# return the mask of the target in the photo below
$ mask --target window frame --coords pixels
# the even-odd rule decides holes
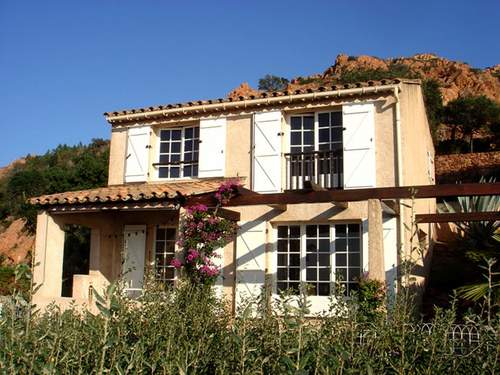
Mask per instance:
[[[307,111],[303,112],[291,113],[287,114],[286,118],[287,128],[288,133],[286,139],[287,149],[287,153],[291,153],[292,144],[291,140],[292,126],[292,117],[301,116],[309,116],[313,115],[314,119],[313,136],[314,134],[313,151],[326,151],[324,150],[319,150],[319,115],[322,114],[336,112],[340,113],[342,118],[342,106],[341,108],[326,110],[322,109],[317,111]],[[344,150],[343,149],[344,140],[342,135],[341,145],[340,150]],[[341,126],[343,132],[344,125],[343,122]],[[340,142],[331,142],[330,140],[330,144],[338,143]],[[330,123],[330,130],[332,127]],[[303,149],[303,142],[301,146]]]
[[[168,268],[173,268],[174,273],[172,279],[160,278],[157,277],[157,271],[156,254],[157,256],[156,248],[156,244],[158,240],[158,229],[174,229],[175,235],[173,240],[167,240],[165,236],[165,241],[173,241],[174,244],[173,257],[172,259],[175,259],[177,254],[177,241],[179,233],[178,232],[178,227],[174,225],[154,225],[154,233],[152,246],[151,251],[151,263],[153,268],[154,276],[155,280],[166,285],[167,285],[166,281],[171,281],[171,285],[174,287],[177,281],[178,273],[174,266],[167,265],[161,267]],[[170,253],[164,252],[165,255]]]
[[[355,220],[347,220],[340,222],[286,222],[274,223],[273,228],[274,235],[273,258],[273,270],[276,276],[273,278],[272,289],[273,295],[278,296],[279,294],[277,286],[278,280],[278,239],[280,238],[278,232],[278,227],[283,226],[300,226],[300,277],[299,284],[307,284],[307,266],[306,262],[307,250],[306,245],[307,241],[306,228],[309,224],[317,226],[324,225],[329,225],[329,246],[330,272],[330,285],[333,286],[337,279],[336,242],[336,225],[345,225],[354,224],[359,225],[359,236],[357,237],[359,241],[359,266],[360,277],[366,268],[365,259],[365,234],[363,220]],[[330,289],[330,295],[320,295],[318,294],[308,295],[308,299],[315,301],[326,301],[332,293],[334,289]],[[349,268],[349,262],[344,266],[338,266],[345,269]],[[344,285],[351,282],[348,280],[342,280]],[[347,249],[341,253],[348,254]],[[345,298],[350,298],[348,293]],[[316,283],[320,282],[317,278]]]
[[[193,129],[198,128],[198,163],[196,164],[199,168],[199,154],[200,132],[200,127],[199,123],[197,124],[193,124],[180,126],[164,127],[160,127],[157,131],[157,136],[156,149],[155,156],[153,165],[155,170],[155,181],[171,181],[191,179],[195,179],[199,178],[199,170],[197,172],[196,176],[184,176],[184,168],[185,140],[186,142],[185,133],[186,129]],[[181,130],[180,145],[180,152],[179,177],[160,177],[160,170],[161,166],[155,164],[160,164],[160,155],[172,155],[169,149],[169,154],[161,153],[161,144],[164,143],[161,139],[161,131],[171,131],[173,130]],[[197,138],[191,138],[194,140]]]

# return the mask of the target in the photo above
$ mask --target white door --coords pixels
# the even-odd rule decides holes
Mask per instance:
[[[343,141],[344,189],[376,187],[376,181],[375,151],[374,112],[374,105],[370,103],[362,104],[351,104],[343,106]]]
[[[137,296],[142,290],[143,286],[145,262],[146,242],[146,225],[131,225],[124,227],[124,233],[123,270],[122,268],[123,278],[126,284],[125,289],[132,296]]]
[[[200,125],[199,163],[199,177],[223,177],[225,173],[226,135],[226,118],[219,118],[217,119],[200,120]]]
[[[149,160],[150,126],[145,126],[141,127],[129,128],[127,134],[128,135],[127,144],[126,161],[125,182],[139,182],[146,181],[147,177]]]
[[[259,193],[275,193],[281,191],[281,111],[278,111],[257,113],[254,115],[253,128],[253,171],[252,190]]]
[[[265,259],[266,237],[266,221],[250,221],[246,222],[241,222],[236,241],[236,307],[238,309],[242,302],[249,298],[257,297],[262,293],[262,288],[265,284]]]

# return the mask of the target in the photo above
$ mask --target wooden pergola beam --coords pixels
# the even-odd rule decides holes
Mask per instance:
[[[231,199],[226,206],[268,205],[283,204],[317,203],[332,202],[347,202],[362,201],[370,199],[410,199],[408,198],[420,199],[446,197],[469,196],[500,195],[500,183],[468,183],[466,184],[424,185],[417,186],[395,187],[337,190],[316,191],[312,190],[290,191],[282,193],[261,194],[250,191],[246,189],[239,195]],[[209,205],[213,203],[213,198],[210,196],[199,196],[195,197],[188,197],[186,204],[189,205],[199,203],[203,203]]]
[[[492,212],[465,212],[449,213],[427,214],[416,214],[415,218],[418,223],[429,223],[452,222],[458,222],[481,221],[496,221],[500,220],[500,211],[496,211]]]

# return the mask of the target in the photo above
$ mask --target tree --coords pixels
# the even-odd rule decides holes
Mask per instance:
[[[433,136],[435,135],[436,128],[440,123],[442,119],[443,114],[443,110],[442,95],[440,91],[440,86],[437,81],[432,79],[428,79],[423,81],[422,86],[423,96],[427,115]]]
[[[473,153],[473,139],[475,134],[480,130],[486,128],[490,133],[496,127],[500,121],[500,105],[485,96],[464,96],[456,99],[448,103],[444,109],[444,122],[452,126],[452,140],[454,140],[457,128],[463,131],[464,136],[469,138],[469,150]]]
[[[285,78],[267,74],[263,78],[259,79],[258,89],[260,90],[269,91],[279,91],[284,90],[286,89],[289,82],[289,80]]]

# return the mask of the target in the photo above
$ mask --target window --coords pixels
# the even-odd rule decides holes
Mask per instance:
[[[198,177],[198,171],[199,137],[199,127],[184,127],[186,128],[164,129],[160,131],[159,161],[158,166],[158,178],[183,178]]]
[[[168,285],[173,285],[175,274],[175,268],[171,266],[171,262],[174,258],[175,254],[176,228],[170,227],[157,227],[156,231],[155,248],[155,252],[154,256],[155,262],[155,271],[157,280],[158,280]]]
[[[306,114],[290,116],[290,153],[299,153],[315,151],[320,151],[341,150],[343,138],[342,134],[343,130],[342,112],[338,111],[326,112],[317,113],[317,117],[315,120],[315,114]]]
[[[338,280],[345,288],[347,295],[358,286],[357,280],[361,274],[361,231],[360,224],[350,224],[320,225],[312,224],[310,225],[292,225],[278,226],[277,253],[277,277],[276,284],[278,292],[290,289],[296,295],[299,291],[300,283],[306,283],[309,294],[315,296],[329,296],[332,291],[332,283]]]
[[[290,153],[286,155],[287,161],[287,190],[302,189],[305,181],[313,182],[325,188],[342,188],[342,177],[343,161],[342,157],[343,131],[342,112],[337,111],[296,115],[290,116]]]

